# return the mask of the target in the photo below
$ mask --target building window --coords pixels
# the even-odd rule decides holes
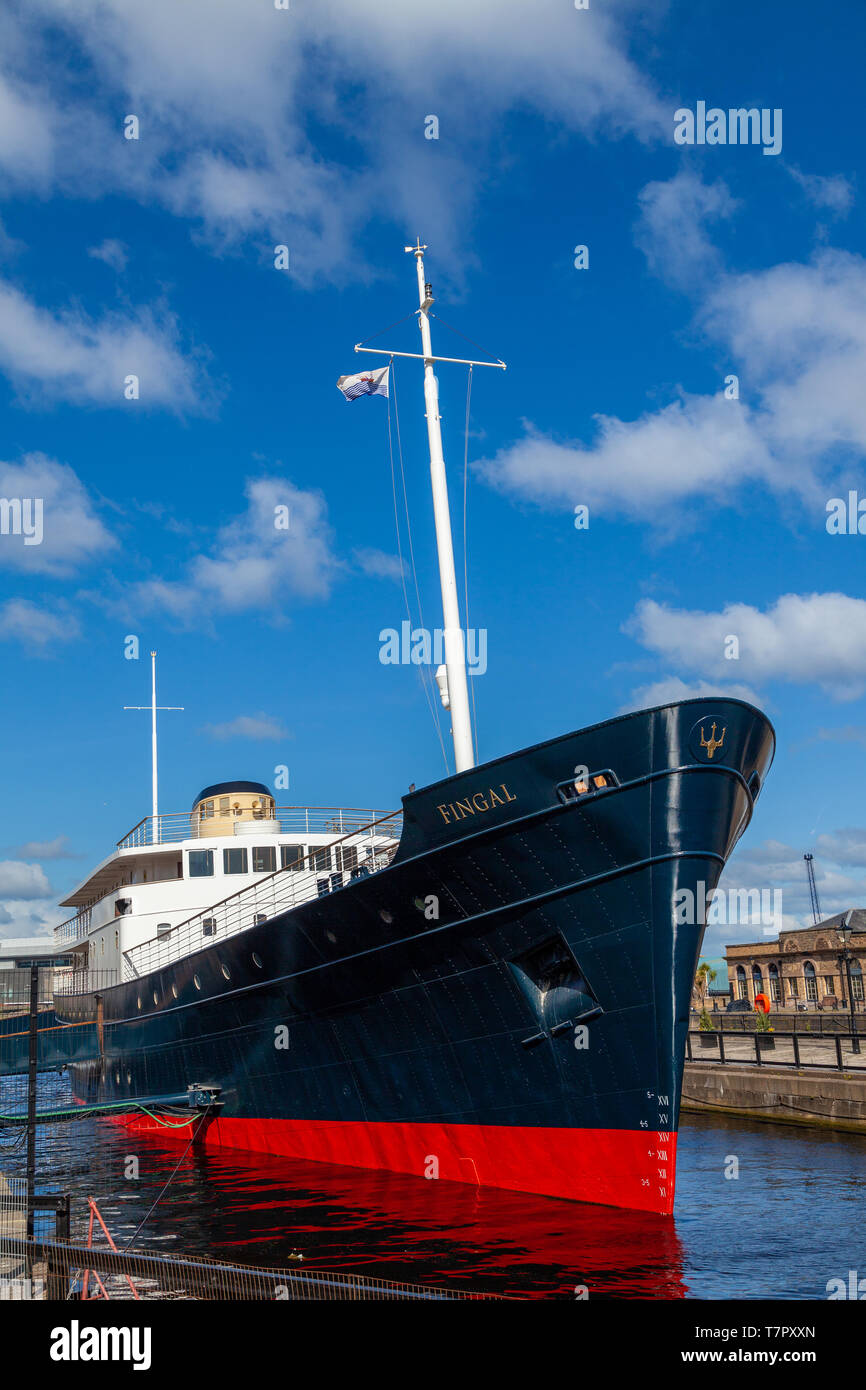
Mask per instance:
[[[313,850],[313,867],[318,871],[331,871],[331,851],[329,846]]]
[[[737,968],[736,981],[737,999],[745,999],[748,997],[745,971],[744,966],[740,965]]]
[[[197,850],[189,852],[189,877],[195,877],[212,876],[214,872],[213,863],[213,850]]]
[[[252,852],[253,872],[272,873],[276,871],[276,846],[254,846]]]
[[[282,869],[300,870],[304,868],[305,846],[298,844],[284,844],[280,846],[281,864]]]
[[[244,874],[248,872],[247,863],[247,848],[226,848],[223,852],[225,874]]]
[[[855,1001],[863,1001],[864,997],[863,979],[862,970],[858,962],[854,962],[851,966],[851,978],[852,996]]]
[[[835,994],[834,976],[825,976],[824,979],[825,994],[831,996]]]
[[[794,999],[799,998],[799,990],[797,978],[790,977],[789,980],[789,989],[790,997]]]
[[[817,1001],[817,981],[815,969],[812,963],[807,961],[804,966],[805,988],[805,996],[808,1001]]]
[[[771,964],[768,971],[769,977],[769,988],[771,1001],[777,1003],[781,1002],[782,997],[781,992],[781,986],[779,977],[778,968],[775,964]]]

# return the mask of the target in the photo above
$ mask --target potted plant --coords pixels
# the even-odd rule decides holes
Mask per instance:
[[[769,1016],[763,1012],[756,1015],[756,1027],[757,1045],[760,1050],[768,1050],[773,1049],[775,1045],[774,1030],[770,1022]]]
[[[714,1027],[712,1020],[708,1011],[704,1004],[699,1017],[699,1022],[700,1042],[702,1047],[707,1048],[714,1048],[717,1046]]]

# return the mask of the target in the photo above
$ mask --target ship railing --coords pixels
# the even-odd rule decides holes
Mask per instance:
[[[307,901],[322,897],[351,883],[356,878],[369,876],[388,866],[396,851],[402,824],[402,812],[378,818],[360,830],[353,830],[323,846],[314,846],[296,865],[284,867],[174,926],[157,928],[157,934],[123,952],[123,980],[137,979],[247,929],[270,920]]]
[[[56,941],[68,942],[82,939],[88,935],[91,925],[92,905],[82,909],[75,915],[54,928],[54,933]]]
[[[386,814],[380,810],[352,808],[283,806],[275,808],[273,813],[255,812],[251,815],[246,811],[240,816],[216,811],[212,816],[202,817],[193,813],[168,813],[144,818],[116,843],[118,849],[140,848],[198,838],[207,838],[216,834],[232,834],[235,824],[255,825],[257,819],[266,822],[278,821],[280,833],[296,834],[307,833],[343,834],[361,830]]]

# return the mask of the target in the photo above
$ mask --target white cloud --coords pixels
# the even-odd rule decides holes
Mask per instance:
[[[34,841],[28,842],[14,850],[16,855],[23,859],[34,859],[47,860],[66,859],[79,857],[71,852],[69,836],[62,834],[49,841],[40,842]]]
[[[46,898],[51,894],[51,887],[41,867],[37,864],[30,864],[15,860],[0,861],[0,899],[4,900],[11,899],[23,901]]]
[[[782,264],[749,274],[704,275],[713,255],[703,227],[710,212],[724,216],[730,209],[724,184],[701,189],[692,175],[679,175],[668,184],[652,184],[644,192],[644,215],[637,232],[657,269],[700,291],[696,325],[723,354],[718,391],[711,395],[686,395],[633,421],[597,416],[598,434],[593,443],[558,441],[526,424],[523,437],[476,467],[494,487],[543,506],[594,505],[608,515],[661,524],[670,534],[698,520],[705,501],[715,514],[719,505],[736,505],[745,487],[757,485],[785,501],[794,493],[820,510],[841,485],[838,472],[850,462],[850,451],[866,451],[866,259],[842,251],[820,250],[808,264]],[[726,399],[722,376],[738,376],[742,399]],[[678,234],[677,213],[686,208],[683,234]]]
[[[745,603],[730,604],[718,612],[674,609],[651,600],[642,600],[624,629],[645,646],[684,670],[724,681],[730,680],[733,667],[737,675],[758,683],[775,680],[798,684],[817,684],[835,700],[857,699],[866,689],[866,601],[839,593],[785,594],[764,612]],[[732,635],[739,639],[739,660],[725,659],[726,638]]]
[[[325,500],[320,492],[301,490],[289,481],[276,478],[249,479],[244,490],[248,506],[243,514],[220,529],[208,553],[197,555],[188,563],[182,580],[151,579],[129,589],[124,600],[128,609],[161,609],[185,623],[205,623],[213,611],[238,612],[259,608],[275,622],[283,620],[288,599],[314,600],[327,598],[341,566],[335,555]],[[289,529],[279,529],[275,523],[278,508],[289,507]]]
[[[0,498],[42,500],[42,541],[37,544],[26,544],[24,535],[0,535],[0,566],[59,577],[67,576],[85,564],[98,563],[117,546],[117,542],[98,517],[86,489],[70,467],[40,453],[30,453],[17,462],[0,461]],[[10,610],[5,621],[14,625],[28,610],[24,601],[13,601],[21,606]],[[39,623],[38,613],[33,612],[34,622]]]
[[[646,256],[650,269],[676,288],[689,289],[711,272],[717,271],[721,264],[720,252],[707,234],[706,225],[711,222],[731,218],[738,205],[722,179],[708,185],[690,170],[682,170],[671,180],[648,183],[639,195],[640,217],[635,229],[635,241]]]
[[[770,486],[796,486],[796,480],[785,476],[763,442],[751,412],[738,401],[728,401],[721,395],[709,397],[688,396],[632,422],[597,415],[598,439],[594,445],[558,442],[526,425],[525,437],[475,468],[495,488],[544,505],[571,507],[584,502],[610,516],[624,516],[633,520],[657,519],[662,512],[667,525],[687,524],[689,517],[684,507],[678,515],[675,508],[691,499],[729,505],[736,486],[758,479]]]
[[[478,177],[472,151],[500,132],[505,112],[528,108],[588,135],[670,139],[670,110],[627,54],[626,24],[600,6],[581,13],[559,0],[473,0],[444,0],[432,7],[421,0],[382,0],[359,15],[357,0],[323,0],[286,11],[229,0],[155,0],[133,7],[124,0],[34,0],[7,21],[6,68],[27,90],[41,120],[30,136],[35,167],[44,183],[50,174],[81,197],[121,189],[194,220],[219,248],[249,234],[290,244],[295,277],[345,275],[347,254],[366,221],[386,212],[409,232],[424,211],[426,235],[440,256],[464,236]],[[433,93],[444,137],[433,158],[422,133],[428,98],[419,98],[419,52],[423,53],[423,89]],[[141,140],[124,142],[120,125],[125,112],[140,116]],[[26,142],[18,135],[6,167],[27,173]],[[336,154],[328,162],[319,154],[321,128],[330,129]],[[65,45],[41,41],[45,23],[65,29]],[[629,8],[628,34],[640,41],[641,16]],[[86,89],[69,75],[85,66],[94,74]],[[462,152],[447,151],[447,133],[459,133]]]
[[[77,620],[68,610],[65,604],[56,605],[52,610],[40,607],[31,600],[11,599],[0,605],[0,640],[14,640],[38,654],[47,654],[59,645],[73,640],[78,637],[80,630]]]
[[[127,247],[117,239],[108,238],[98,245],[88,248],[88,255],[93,258],[104,262],[117,272],[120,273],[125,269],[129,259]]]
[[[279,720],[262,713],[250,716],[241,715],[226,723],[205,725],[203,731],[216,740],[223,741],[234,739],[267,740],[276,740],[288,737],[288,733]]]
[[[404,572],[403,564],[398,556],[386,553],[374,548],[361,548],[354,551],[354,557],[363,572],[371,576],[391,579],[396,581],[400,580]]]
[[[828,210],[839,216],[845,217],[854,203],[854,189],[851,181],[841,175],[824,176],[804,174],[796,166],[786,165],[788,171],[799,185],[810,202],[817,207]]]
[[[728,696],[758,706],[762,704],[760,697],[749,686],[733,682],[700,680],[687,683],[677,676],[670,676],[636,689],[629,700],[622,708],[621,712],[644,709],[697,697],[714,696]]]
[[[145,308],[126,314],[111,312],[99,320],[91,320],[79,309],[50,310],[39,306],[10,283],[0,281],[0,369],[7,375],[24,401],[38,403],[60,400],[80,404],[112,405],[128,409],[163,407],[190,413],[206,413],[213,408],[214,389],[206,380],[197,356],[182,354],[177,323],[170,315]],[[129,374],[139,377],[139,400],[127,401],[124,394],[124,381]]]

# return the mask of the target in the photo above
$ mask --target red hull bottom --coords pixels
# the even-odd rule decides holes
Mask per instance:
[[[462,1124],[385,1122],[377,1123],[219,1117],[209,1123],[200,1142],[206,1147],[220,1147],[368,1169],[378,1169],[536,1194],[556,1198],[671,1215],[674,1199],[677,1134],[647,1131],[514,1127]],[[164,1139],[173,1132],[141,1116],[124,1122],[134,1132],[158,1133]],[[174,1136],[187,1142],[190,1129],[173,1130]]]

